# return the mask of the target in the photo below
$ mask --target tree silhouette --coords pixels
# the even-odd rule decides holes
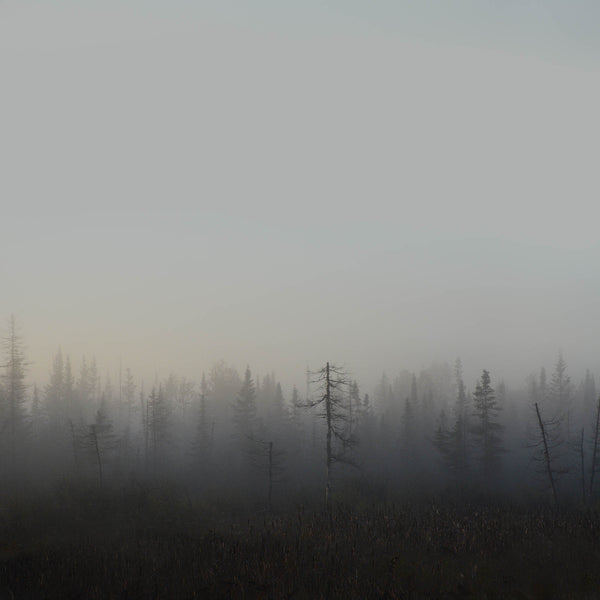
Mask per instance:
[[[319,417],[325,421],[326,429],[326,475],[325,498],[326,509],[330,511],[332,507],[332,497],[333,467],[335,463],[356,464],[350,453],[357,442],[352,432],[348,430],[348,424],[350,420],[346,389],[349,385],[349,378],[344,370],[327,362],[325,367],[313,373],[312,383],[318,384],[318,395],[316,400],[307,402],[306,408],[320,408]]]
[[[484,369],[473,396],[475,421],[472,427],[475,443],[480,453],[481,471],[485,480],[489,483],[498,471],[501,463],[501,456],[504,451],[500,434],[503,428],[497,420],[500,408],[497,402],[494,390],[491,386],[491,379],[488,371]]]
[[[6,362],[4,366],[5,370],[3,375],[4,391],[4,400],[2,429],[8,433],[9,457],[12,473],[15,474],[17,453],[26,429],[27,412],[25,407],[26,393],[25,373],[27,364],[25,358],[22,339],[18,332],[17,322],[14,315],[9,318],[8,325],[8,331],[3,341]]]

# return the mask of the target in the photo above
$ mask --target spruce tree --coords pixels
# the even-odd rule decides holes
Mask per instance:
[[[502,427],[498,420],[499,407],[494,390],[491,386],[491,379],[488,371],[484,370],[473,395],[474,409],[473,414],[475,418],[472,429],[476,444],[480,454],[481,472],[485,481],[489,484],[494,476],[498,473],[501,463],[501,457],[504,450],[501,437]]]

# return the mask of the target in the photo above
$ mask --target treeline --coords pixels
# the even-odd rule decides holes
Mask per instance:
[[[27,382],[27,359],[15,319],[11,317],[4,340],[3,374],[0,389],[0,466],[3,484],[0,494],[73,480],[108,486],[157,481],[183,484],[189,490],[244,494],[248,500],[271,507],[286,495],[312,495],[326,491],[327,502],[368,489],[370,496],[385,500],[390,494],[432,492],[450,489],[461,492],[511,494],[519,498],[590,503],[598,493],[600,404],[591,372],[577,385],[572,382],[561,354],[548,375],[543,367],[518,390],[493,380],[493,371],[484,370],[471,391],[463,379],[462,363],[433,365],[417,374],[405,370],[392,380],[383,374],[371,398],[344,370],[328,364],[308,375],[306,390],[293,389],[287,398],[274,373],[256,377],[248,366],[243,374],[221,360],[195,381],[172,374],[165,379],[139,384],[129,368],[120,369],[115,381],[101,376],[96,360],[83,358],[76,367],[59,349],[55,355],[47,385],[42,389]]]

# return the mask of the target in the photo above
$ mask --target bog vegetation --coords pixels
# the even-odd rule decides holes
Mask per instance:
[[[41,389],[27,380],[27,358],[15,318],[10,319],[4,340],[3,376],[0,391],[0,584],[15,597],[166,597],[196,597],[321,598],[376,597],[591,597],[600,587],[598,492],[600,403],[590,371],[580,383],[572,381],[562,354],[548,370],[539,367],[520,388],[493,379],[493,364],[469,388],[459,359],[415,373],[401,371],[393,378],[383,375],[372,395],[364,392],[348,371],[328,362],[307,373],[307,388],[285,395],[274,373],[256,377],[249,365],[242,374],[220,361],[195,381],[172,374],[167,379],[140,383],[126,366],[110,380],[91,357],[75,365],[58,349],[46,385]]]

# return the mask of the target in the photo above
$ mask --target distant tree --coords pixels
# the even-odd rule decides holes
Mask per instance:
[[[348,394],[348,421],[346,429],[345,436],[349,438],[354,438],[358,441],[358,432],[362,423],[362,402],[358,382],[354,380],[349,383]]]
[[[211,404],[214,414],[214,418],[222,431],[226,424],[230,424],[230,412],[232,408],[232,399],[236,398],[241,386],[241,381],[238,372],[232,367],[223,361],[218,361],[210,370],[207,378],[210,392]]]
[[[284,418],[285,408],[285,404],[282,391],[281,386],[277,380],[274,373],[265,375],[262,379],[262,382],[259,389],[258,382],[256,387],[257,403],[260,414],[270,423],[274,425],[279,425]]]
[[[570,379],[566,372],[567,366],[565,360],[560,352],[558,358],[553,370],[548,390],[548,401],[553,419],[565,424],[562,428],[565,439],[569,439],[571,426],[571,403],[572,387]]]
[[[458,357],[455,364],[456,397],[454,411],[454,420],[455,418],[453,433],[454,459],[454,471],[458,480],[464,482],[466,478],[468,470],[468,442],[469,416],[467,406],[468,402],[467,395],[462,375],[462,362]]]
[[[204,470],[208,462],[208,455],[211,449],[212,443],[212,428],[209,420],[208,399],[208,385],[205,374],[203,372],[198,397],[196,423],[196,430],[191,445],[190,454],[193,461],[193,471]]]
[[[84,355],[82,359],[79,378],[76,385],[77,393],[80,402],[83,406],[88,407],[94,395],[95,391],[94,387],[95,385],[94,375],[91,368],[88,366],[86,357]]]
[[[76,401],[75,382],[71,365],[70,357],[67,355],[64,363],[63,380],[63,391],[62,389],[65,410],[67,418],[74,418],[76,411]]]
[[[467,407],[467,397],[462,375],[462,363],[458,358],[455,364],[456,392],[456,398],[454,406],[454,420],[452,426],[448,426],[448,419],[444,410],[441,411],[434,437],[434,445],[440,454],[443,462],[452,478],[463,485],[466,481],[468,470],[468,431],[469,423]]]
[[[501,436],[502,427],[498,421],[498,415],[500,408],[497,402],[494,390],[491,386],[491,379],[488,371],[484,369],[481,378],[477,384],[473,397],[475,421],[472,426],[472,432],[480,455],[481,471],[485,480],[489,483],[498,472],[501,464],[501,456],[504,451]]]
[[[45,389],[45,402],[50,419],[54,426],[62,426],[68,419],[64,398],[64,363],[61,347],[53,357],[52,368],[49,381]]]
[[[433,445],[438,452],[443,465],[450,473],[454,468],[454,459],[452,434],[448,427],[448,420],[445,412],[442,408],[439,415],[433,437]]]
[[[27,364],[23,347],[23,341],[18,331],[18,327],[15,317],[11,316],[8,322],[8,330],[3,342],[5,356],[4,373],[2,378],[4,391],[4,423],[2,428],[8,435],[8,444],[11,468],[14,474],[16,463],[17,452],[25,434],[27,422],[26,397],[27,386],[25,381]]]
[[[283,462],[284,452],[280,450],[275,449],[273,441],[265,441],[257,439],[252,439],[256,447],[252,453],[253,467],[265,476],[267,481],[266,503],[268,512],[272,512],[273,508],[273,495],[274,485],[280,481],[284,472],[284,467]]]
[[[600,471],[600,396],[597,401],[593,432],[593,447],[591,461],[589,493],[589,498],[593,499],[595,477],[597,472]]]
[[[540,401],[544,403],[547,399],[548,388],[547,387],[547,376],[545,368],[541,367],[540,371],[539,380],[539,387]]]
[[[583,401],[585,410],[588,415],[594,411],[595,407],[595,402],[597,398],[595,380],[593,376],[587,368],[583,385]]]
[[[181,417],[184,422],[186,421],[187,414],[195,396],[195,383],[189,380],[185,377],[180,377],[177,382],[175,393],[175,404]]]
[[[557,485],[557,478],[564,472],[559,466],[560,447],[562,443],[558,429],[560,422],[556,419],[543,419],[541,409],[536,401],[534,406],[537,428],[537,434],[533,436],[533,440],[530,445],[534,450],[533,459],[537,464],[537,471],[544,474],[547,478],[548,484],[551,491],[554,503],[558,506]]]
[[[135,397],[136,385],[130,368],[127,368],[125,372],[125,376],[122,388],[122,393],[125,403],[125,416],[127,425],[131,426],[132,415],[135,409]]]
[[[233,419],[238,439],[243,440],[254,435],[256,428],[257,409],[256,400],[256,389],[249,366],[247,367],[242,385],[233,406]]]
[[[416,418],[414,401],[408,397],[405,399],[404,410],[401,417],[400,447],[404,457],[404,467],[412,465],[414,466],[414,462],[417,457],[417,451],[416,442],[418,434],[416,427],[417,423]]]
[[[147,438],[152,448],[152,454],[153,472],[156,477],[159,464],[163,463],[166,457],[167,445],[169,438],[169,429],[172,411],[171,406],[162,389],[162,385],[159,385],[158,390],[153,389],[147,401]]]
[[[587,499],[586,481],[585,472],[585,448],[584,429],[582,426],[579,436],[574,440],[570,442],[571,447],[577,456],[579,464],[579,470],[581,489],[581,499],[583,504],[585,504]]]
[[[46,419],[46,412],[40,395],[39,388],[34,384],[33,388],[30,413],[31,420],[34,430],[39,432]]]
[[[112,421],[109,416],[108,411],[108,403],[105,396],[96,413],[95,421],[89,425],[86,433],[82,437],[81,443],[95,463],[97,468],[99,484],[103,486],[105,478],[106,461],[108,456],[114,451],[117,445],[117,441]]]

